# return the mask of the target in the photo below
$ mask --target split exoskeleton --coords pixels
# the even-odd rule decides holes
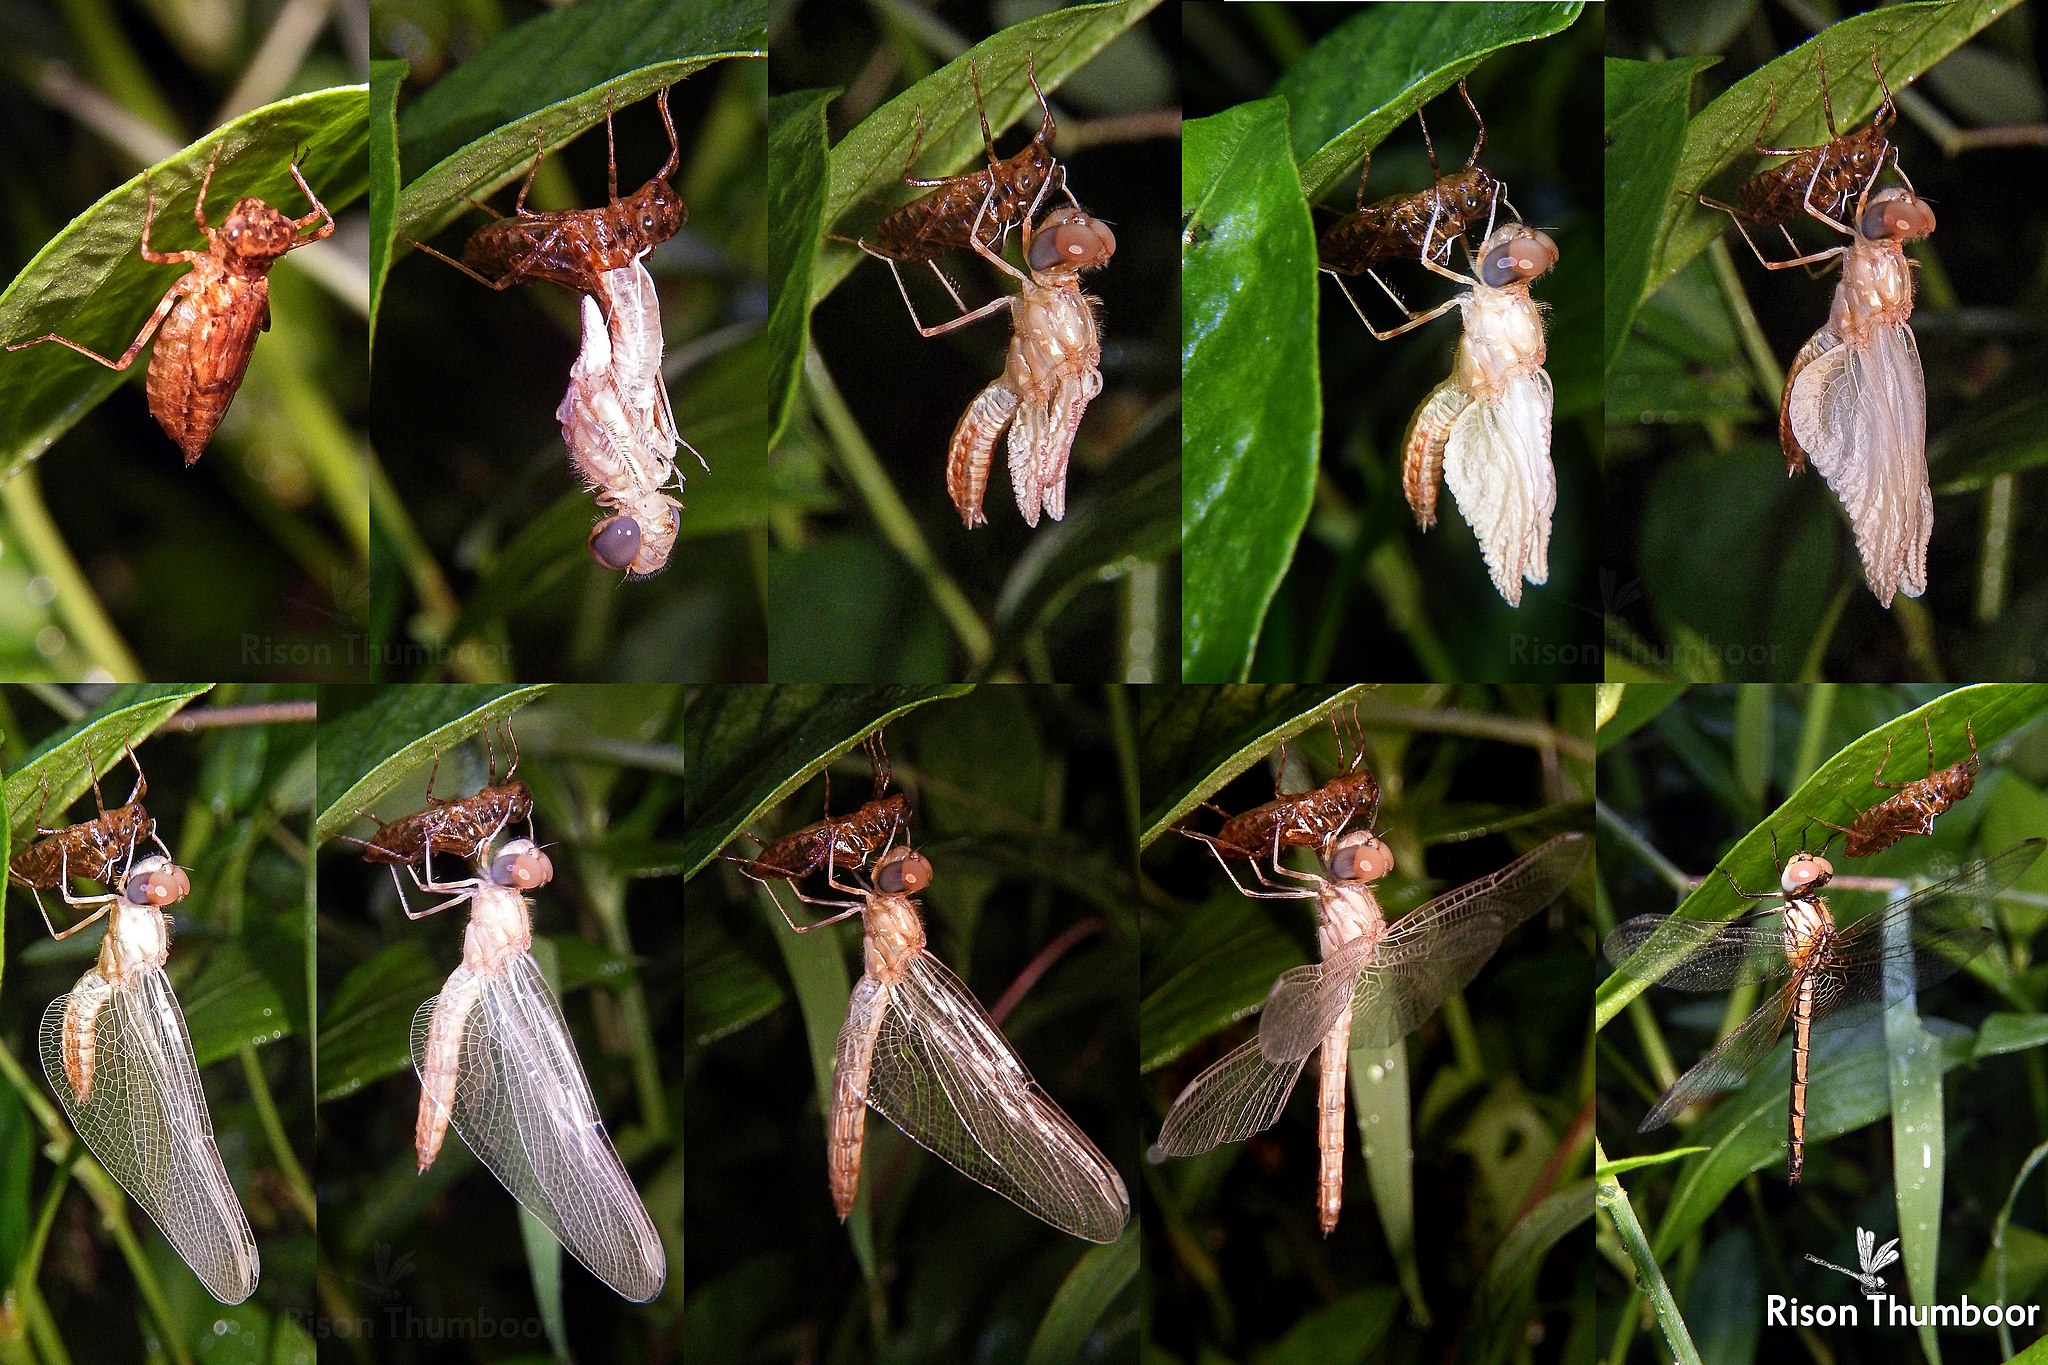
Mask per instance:
[[[1892,118],[1892,97],[1878,72],[1884,103],[1868,128],[1846,135],[1835,134],[1832,108],[1822,87],[1831,141],[1813,149],[1758,149],[1794,158],[1753,178],[1744,191],[1765,181],[1770,191],[1739,194],[1736,207],[1702,199],[1730,215],[1761,265],[1777,271],[1838,261],[1842,270],[1827,321],[1800,350],[1787,370],[1778,433],[1790,475],[1812,463],[1838,497],[1851,520],[1868,587],[1886,609],[1899,593],[1916,598],[1926,590],[1933,507],[1926,457],[1925,377],[1910,322],[1915,294],[1906,246],[1933,233],[1933,209],[1915,193],[1884,133]],[[1791,194],[1787,175],[1803,175],[1797,201],[1799,211],[1849,238],[1842,244],[1783,260],[1768,259],[1749,235],[1745,222],[1773,222],[1789,216],[1744,209],[1753,199],[1777,205]],[[1903,184],[1875,188],[1887,160]]]
[[[581,295],[581,348],[557,415],[573,468],[604,514],[589,532],[588,547],[593,560],[634,580],[651,576],[666,566],[679,533],[683,479],[674,460],[680,438],[661,370],[663,351],[660,304],[645,260],[657,245],[676,235],[688,217],[684,203],[669,182],[680,164],[679,145],[664,86],[658,102],[672,154],[653,178],[624,199],[618,193],[611,106],[607,101],[608,204],[600,208],[547,212],[528,211],[525,201],[544,153],[544,134],[537,134],[534,160],[509,218],[498,218],[470,235],[459,262],[421,243],[421,249],[495,290],[531,280],[550,280]]]
[[[1403,490],[1417,525],[1425,532],[1435,526],[1438,482],[1446,483],[1479,544],[1492,582],[1509,606],[1519,606],[1523,584],[1545,584],[1557,485],[1551,458],[1553,390],[1546,371],[1543,306],[1530,297],[1530,285],[1557,262],[1557,248],[1547,233],[1512,218],[1496,226],[1497,210],[1507,201],[1502,183],[1476,164],[1484,145],[1484,124],[1466,167],[1448,179],[1437,172],[1432,187],[1364,206],[1324,233],[1319,260],[1373,337],[1386,341],[1458,308],[1465,324],[1451,375],[1423,399],[1403,438]],[[1405,255],[1427,271],[1462,285],[1463,291],[1427,310],[1411,310],[1375,268]],[[1375,327],[1341,278],[1346,274],[1367,274],[1403,312],[1407,320],[1385,330]],[[1449,247],[1484,216],[1486,234],[1466,276],[1448,267]]]
[[[308,214],[295,219],[254,196],[241,197],[218,228],[206,224],[205,200],[222,148],[216,143],[199,186],[192,216],[208,243],[205,251],[154,251],[149,242],[157,197],[145,171],[146,207],[139,248],[142,258],[154,264],[187,264],[191,268],[170,287],[125,352],[112,360],[77,342],[53,333],[7,345],[9,352],[53,341],[116,371],[126,371],[153,334],[158,337],[146,375],[148,407],[164,431],[183,450],[187,467],[197,462],[243,380],[259,333],[270,329],[268,272],[283,255],[333,234],[335,220],[308,185],[295,161],[289,167],[292,178],[312,206]]]
[[[919,334],[931,338],[1008,309],[1014,330],[1003,373],[979,393],[958,422],[948,447],[947,491],[966,528],[987,524],[983,506],[995,444],[1007,434],[1008,463],[1016,503],[1027,526],[1037,527],[1041,514],[1060,521],[1066,508],[1066,477],[1072,449],[1086,406],[1101,392],[1099,301],[1081,292],[1078,274],[1106,265],[1116,246],[1109,226],[1083,209],[1068,187],[1066,170],[1047,149],[1055,124],[1028,58],[1027,76],[1044,114],[1036,137],[1008,159],[997,158],[984,110],[980,115],[988,166],[970,173],[937,179],[903,179],[931,192],[885,217],[873,237],[855,242],[864,252],[888,262]],[[933,259],[943,251],[965,247],[1017,282],[1017,292],[970,310]],[[899,262],[928,261],[962,313],[932,327],[922,323],[897,268]],[[1026,270],[1011,265],[998,251],[1013,226],[1020,229]],[[979,68],[969,63],[978,110],[982,109]],[[1068,202],[1040,214],[1055,187]]]

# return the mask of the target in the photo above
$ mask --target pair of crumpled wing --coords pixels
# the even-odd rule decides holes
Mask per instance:
[[[1781,440],[1792,474],[1810,459],[1849,512],[1870,590],[1887,609],[1898,591],[1915,598],[1924,593],[1933,510],[1925,452],[1925,379],[1911,328],[1899,323],[1874,327],[1867,346],[1849,346],[1830,328],[1823,328],[1800,350],[1790,370],[1781,407]]]
[[[1099,370],[1063,376],[1048,403],[1022,402],[1004,377],[992,382],[976,397],[958,423],[950,445],[947,472],[947,490],[968,528],[987,522],[982,509],[995,442],[1008,427],[1008,466],[1019,512],[1028,526],[1037,526],[1041,511],[1055,521],[1064,517],[1067,472],[1072,447],[1087,405],[1102,389]]]
[[[1556,500],[1556,478],[1550,457],[1553,386],[1541,369],[1509,379],[1498,401],[1477,401],[1454,378],[1439,385],[1416,411],[1404,440],[1404,489],[1419,526],[1427,531],[1435,522],[1436,482],[1441,475],[1478,540],[1493,583],[1510,606],[1519,605],[1523,582],[1541,585],[1548,579],[1548,546]]]

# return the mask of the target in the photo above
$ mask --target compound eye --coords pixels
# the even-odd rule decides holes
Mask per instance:
[[[181,868],[171,865],[158,868],[131,878],[126,890],[127,898],[134,903],[161,907],[176,903],[190,893],[189,878]]]
[[[639,552],[642,537],[638,523],[629,516],[618,515],[599,522],[591,531],[588,541],[589,550],[594,560],[605,567],[619,571],[625,570],[632,564]]]
[[[875,881],[877,888],[886,894],[916,893],[927,887],[932,879],[932,866],[921,853],[905,849],[891,854],[876,868]]]
[[[494,883],[520,890],[530,890],[550,882],[552,875],[552,862],[543,851],[529,842],[523,840],[494,859],[490,877]]]

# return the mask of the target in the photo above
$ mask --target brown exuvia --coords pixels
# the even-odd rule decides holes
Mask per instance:
[[[459,262],[420,242],[414,245],[493,289],[503,290],[528,280],[545,279],[597,299],[608,309],[608,294],[601,282],[604,273],[629,266],[655,246],[673,237],[687,219],[687,207],[669,181],[680,165],[679,143],[669,107],[669,87],[662,87],[658,104],[672,153],[654,177],[627,198],[619,198],[611,105],[607,99],[608,204],[600,208],[546,212],[527,211],[525,202],[545,150],[541,134],[537,134],[535,158],[515,202],[514,215],[483,225],[469,237]]]
[[[1936,818],[1972,793],[1981,766],[1970,719],[1964,725],[1971,756],[1945,769],[1936,770],[1930,719],[1923,718],[1927,736],[1928,774],[1924,778],[1904,783],[1885,783],[1882,774],[1891,754],[1892,742],[1888,737],[1885,757],[1873,779],[1874,785],[1894,791],[1894,795],[1859,813],[1848,827],[1818,820],[1817,823],[1845,835],[1844,850],[1849,857],[1869,856],[1890,847],[1909,835],[1930,835]]]
[[[1477,163],[1487,141],[1484,124],[1461,79],[1457,88],[1479,126],[1476,140],[1465,166],[1448,177],[1442,176],[1421,110],[1416,110],[1432,172],[1430,189],[1392,196],[1367,206],[1362,196],[1372,157],[1367,148],[1358,187],[1356,210],[1321,232],[1318,242],[1319,267],[1337,274],[1358,275],[1395,260],[1428,258],[1447,263],[1452,241],[1471,225],[1491,217],[1501,193],[1501,183]]]
[[[220,227],[208,227],[204,210],[206,193],[222,150],[218,143],[210,156],[194,207],[194,219],[209,245],[205,251],[154,252],[148,243],[156,196],[145,172],[147,203],[139,254],[156,264],[189,264],[191,269],[172,286],[126,351],[115,361],[60,335],[50,334],[6,346],[11,351],[53,340],[117,372],[127,369],[153,334],[160,332],[145,378],[150,413],[185,454],[186,465],[196,462],[242,382],[259,332],[269,329],[268,272],[287,252],[332,234],[336,224],[293,162],[289,172],[314,209],[296,220],[252,195],[239,199]],[[319,222],[309,237],[299,235]]]

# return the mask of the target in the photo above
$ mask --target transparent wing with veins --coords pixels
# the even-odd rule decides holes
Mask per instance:
[[[1838,930],[1809,960],[1803,972],[1812,979],[1812,1017],[1816,1022],[1843,1006],[1881,1002],[1890,995],[1926,989],[1953,975],[1990,943],[1994,934],[1984,907],[2032,865],[2043,845],[2031,839]],[[1691,920],[1665,915],[1640,916],[1617,927],[1602,944],[1618,973],[1683,989],[1714,992],[1795,973],[1787,951],[1781,911],[1774,909],[1728,921]],[[1797,975],[1679,1079],[1644,1120],[1643,1132],[1661,1125],[1691,1104],[1737,1085],[1767,1055],[1793,1009],[1801,982]]]
[[[95,969],[85,974],[75,991],[51,1002],[40,1024],[40,1049],[46,1077],[87,1148],[154,1222],[209,1291],[224,1304],[243,1303],[255,1289],[261,1267],[252,1232],[220,1159],[191,1043],[176,999],[162,970],[142,970],[121,986],[110,986]],[[104,994],[91,1028],[93,1065],[86,1097],[76,1095],[64,1063],[63,1037],[66,1005],[74,995]]]
[[[1130,1213],[1127,1192],[1115,1168],[1033,1080],[1010,1045],[962,983],[929,953],[917,955],[902,978],[884,990],[858,994],[841,1035],[842,1042],[867,1035],[872,1010],[884,1011],[872,1056],[866,1101],[911,1138],[970,1177],[1063,1231],[1100,1244],[1117,1240]]]
[[[1565,888],[1587,854],[1584,835],[1566,834],[1553,838],[1502,869],[1430,901],[1393,924],[1375,944],[1368,936],[1355,939],[1321,962],[1284,972],[1270,993],[1261,1017],[1259,1043],[1264,1055],[1276,1062],[1305,1059],[1348,1008],[1353,1011],[1352,1048],[1387,1047],[1421,1025],[1448,997],[1469,983],[1507,934],[1549,905]]]
[[[1561,893],[1585,857],[1587,842],[1582,835],[1559,835],[1497,872],[1444,895],[1404,917],[1375,942],[1370,936],[1352,940],[1329,958],[1281,973],[1264,1004],[1258,1035],[1200,1074],[1175,1100],[1149,1158],[1191,1156],[1264,1130],[1276,1121],[1306,1063],[1347,1009],[1353,1011],[1352,1048],[1388,1046],[1416,1028],[1452,993],[1467,984],[1510,931],[1540,911]]]
[[[503,971],[478,973],[481,989],[464,1022],[451,1120],[462,1139],[522,1205],[539,1217],[576,1258],[629,1302],[645,1302],[659,1293],[666,1276],[665,1252],[645,1208],[610,1141],[559,1007],[532,957],[519,954]],[[414,1062],[426,1083],[425,1051],[437,997],[426,1002],[415,1015],[412,1036]]]

